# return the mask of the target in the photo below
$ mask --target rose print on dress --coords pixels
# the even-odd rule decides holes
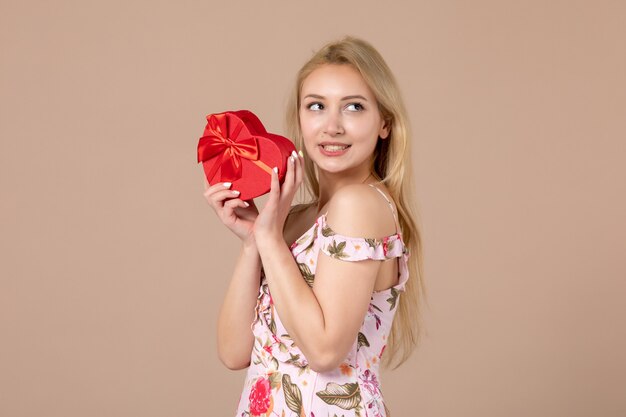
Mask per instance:
[[[269,380],[264,378],[259,378],[253,386],[249,396],[250,408],[250,412],[252,416],[260,416],[264,414],[267,414],[270,407],[271,399],[271,389]]]
[[[373,396],[378,395],[380,391],[379,384],[376,375],[368,369],[363,372],[363,374],[359,377],[361,381],[364,388]]]

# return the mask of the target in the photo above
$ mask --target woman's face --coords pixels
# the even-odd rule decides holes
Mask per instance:
[[[358,71],[349,65],[328,64],[315,69],[303,82],[301,93],[301,102],[299,110],[300,124],[307,153],[320,170],[329,173],[342,173],[366,177],[371,169],[372,157],[378,138],[387,138],[388,130],[379,112],[376,100],[372,92]]]

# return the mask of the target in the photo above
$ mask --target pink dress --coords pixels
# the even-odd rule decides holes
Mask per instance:
[[[356,339],[348,355],[338,368],[328,372],[320,373],[313,371],[299,348],[295,344],[284,327],[274,307],[266,280],[263,275],[256,310],[256,317],[252,324],[255,341],[247,374],[237,411],[235,417],[265,416],[288,417],[325,417],[329,416],[362,417],[387,417],[388,413],[383,400],[379,379],[379,365],[396,310],[400,293],[404,290],[408,275],[408,251],[399,233],[380,239],[371,239],[345,236],[335,233],[326,223],[326,214],[319,216],[311,228],[291,246],[291,251],[307,284],[313,285],[318,254],[320,250],[329,256],[346,261],[358,261],[368,259],[382,260],[399,257],[399,280],[397,285],[386,290],[373,292],[368,310]]]

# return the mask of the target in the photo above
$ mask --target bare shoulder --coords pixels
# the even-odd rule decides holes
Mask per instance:
[[[335,232],[348,236],[378,238],[391,235],[396,232],[395,220],[388,202],[383,195],[373,187],[366,184],[354,184],[343,187],[335,193],[329,202],[327,218],[328,224]],[[378,188],[384,189],[382,185],[377,185]],[[385,195],[389,198],[386,190]]]

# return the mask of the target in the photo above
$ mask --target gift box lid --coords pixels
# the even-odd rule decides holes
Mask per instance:
[[[272,168],[277,167],[281,184],[284,179],[286,171],[288,158],[295,149],[294,144],[288,139],[282,136],[268,132],[255,114],[248,110],[238,110],[207,115],[207,123],[203,136],[199,139],[197,151],[198,163],[202,162],[206,178],[211,185],[222,182],[232,182],[231,189],[240,191],[239,199],[250,200],[270,191],[270,178]]]

